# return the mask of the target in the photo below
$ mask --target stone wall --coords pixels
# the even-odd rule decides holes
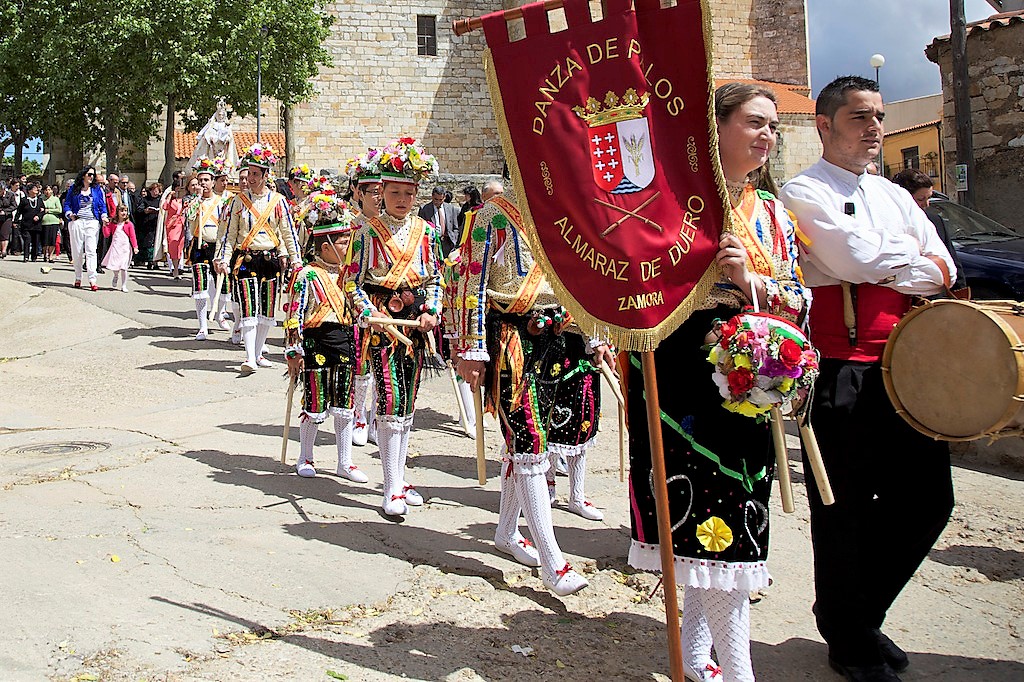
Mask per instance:
[[[813,114],[780,114],[779,142],[770,164],[773,177],[779,186],[818,161],[821,157],[822,147],[815,126]]]
[[[975,167],[972,174],[977,209],[989,217],[1015,229],[1024,230],[1024,221],[1019,210],[1019,196],[1024,186],[1024,54],[1020,47],[1024,42],[1024,23],[1016,22],[1006,26],[994,26],[988,30],[970,32],[967,43]],[[929,58],[938,64],[942,75],[943,93],[943,146],[945,153],[946,186],[952,190],[955,186],[956,143],[952,85],[951,52],[948,40],[934,42],[927,52]]]
[[[806,19],[806,0],[758,0],[754,5],[752,14],[753,46],[751,60],[752,78],[775,82],[806,86],[810,84],[810,74]]]

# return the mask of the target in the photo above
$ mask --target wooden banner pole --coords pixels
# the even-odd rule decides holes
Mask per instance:
[[[456,36],[460,36],[483,27],[482,19],[479,17],[456,20],[452,21],[452,30]],[[503,13],[506,21],[512,21],[523,17],[522,8],[516,7],[507,10]],[[549,11],[563,7],[563,0],[545,0],[544,4],[544,8]]]
[[[289,374],[288,378],[289,384],[286,401],[286,407],[283,430],[280,460],[282,464],[286,464],[290,428],[290,424],[294,395],[298,377]]]
[[[666,624],[671,677],[674,682],[684,682],[680,633],[679,610],[676,586],[674,559],[663,444],[661,414],[656,373],[654,351],[642,352],[642,361],[655,497],[656,503],[659,541],[665,602]]]

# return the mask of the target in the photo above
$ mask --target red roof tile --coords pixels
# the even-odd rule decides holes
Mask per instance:
[[[993,15],[984,20],[968,23],[966,26],[966,31],[968,35],[978,32],[988,31],[994,28],[1009,26],[1016,23],[1024,23],[1024,10],[1016,10],[1018,11],[1006,12]],[[932,45],[942,42],[946,42],[950,40],[950,34],[934,38]]]
[[[887,137],[894,135],[904,133],[939,125],[941,123],[941,119],[935,119],[937,120],[930,121],[899,129],[885,132],[883,136]]]
[[[780,114],[815,114],[815,101],[806,96],[808,87],[802,86],[750,79],[718,79],[715,84],[720,85],[732,82],[761,85],[769,88],[775,92],[777,99],[777,109]]]
[[[197,132],[184,133],[175,131],[175,155],[177,160],[188,160],[195,150],[197,143]],[[271,145],[282,156],[285,148],[285,134],[281,132],[267,132],[261,134],[262,141]],[[256,142],[256,133],[252,131],[235,131],[234,135],[236,147],[239,152]]]

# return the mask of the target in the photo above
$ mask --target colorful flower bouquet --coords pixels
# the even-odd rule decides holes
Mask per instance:
[[[352,229],[354,218],[347,204],[329,185],[310,195],[299,211],[296,217],[313,234],[323,231],[314,228],[329,226],[336,229],[330,231],[338,231],[337,228]]]
[[[716,366],[712,376],[724,400],[723,406],[728,410],[763,421],[775,406],[789,412],[793,399],[804,399],[818,374],[819,355],[799,329],[788,321],[765,313],[743,313],[725,321],[716,321],[711,337],[716,341],[704,348],[709,352],[707,360]]]
[[[424,153],[421,147],[413,137],[403,137],[391,142],[382,149],[379,161],[382,179],[387,181],[418,183],[427,177],[438,174],[438,162],[434,156]]]
[[[359,183],[379,181],[381,172],[380,162],[381,156],[380,151],[375,148],[369,148],[363,155],[352,158],[346,163],[345,173],[351,177],[355,177]]]
[[[268,144],[264,143],[255,143],[243,152],[240,162],[240,167],[257,166],[270,169],[278,162],[278,155],[274,149]]]
[[[192,169],[195,174],[204,173],[209,173],[210,175],[214,175],[216,169],[215,160],[211,160],[208,156],[204,155],[197,159]]]

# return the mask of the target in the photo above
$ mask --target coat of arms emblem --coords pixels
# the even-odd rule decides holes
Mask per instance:
[[[593,176],[598,187],[612,194],[629,194],[641,191],[651,183],[656,175],[648,120],[643,114],[649,100],[649,95],[639,96],[634,88],[629,88],[621,97],[609,90],[602,101],[589,97],[585,106],[577,106],[572,109],[581,119],[587,123]]]

